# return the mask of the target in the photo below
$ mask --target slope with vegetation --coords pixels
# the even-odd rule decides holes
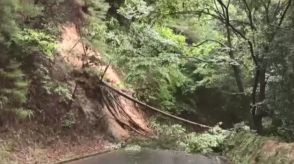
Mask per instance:
[[[133,135],[148,138],[158,136],[157,140],[133,140],[129,143],[146,147],[183,150],[193,153],[227,153],[233,162],[240,163],[242,157],[246,163],[258,162],[257,157],[266,164],[267,154],[277,155],[281,151],[278,147],[276,153],[262,153],[271,147],[287,144],[277,140],[293,141],[293,136],[294,76],[293,34],[294,16],[294,1],[288,0],[159,0],[0,0],[0,88],[0,119],[1,129],[0,163],[11,159],[17,163],[52,162],[106,149],[109,141],[129,139]],[[102,84],[105,82],[125,94],[171,114],[193,121],[215,127],[201,134],[198,127],[194,127],[179,125],[167,118],[162,119],[154,112],[144,112],[146,108],[127,99]],[[244,126],[254,130],[250,132],[237,131]],[[157,121],[149,120],[149,116],[158,117]],[[62,150],[63,145],[74,145]],[[257,145],[250,144],[253,137]],[[273,140],[269,136],[274,136],[281,139]],[[290,143],[286,150],[291,154]],[[285,162],[282,156],[277,163]],[[251,137],[242,138],[243,133]],[[237,150],[238,145],[243,150]]]

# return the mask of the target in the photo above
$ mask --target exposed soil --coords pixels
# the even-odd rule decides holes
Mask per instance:
[[[93,70],[101,74],[105,73],[105,76],[110,84],[116,86],[122,83],[122,81],[117,72],[110,65],[106,72],[104,71],[107,66],[103,61],[102,56],[95,50],[83,42],[80,36],[79,30],[76,25],[70,23],[62,25],[62,38],[59,49],[59,54],[67,64],[73,67],[76,72],[80,72],[77,78],[82,79],[83,85],[77,83],[75,97],[83,111],[91,120],[98,115],[103,115],[102,121],[104,125],[103,125],[106,132],[116,139],[126,139],[130,137],[129,131],[131,130],[143,135],[147,135],[152,131],[148,128],[148,124],[145,120],[144,115],[133,102],[127,100],[120,96],[114,95],[107,90],[98,87],[99,81],[93,77],[88,77],[87,73],[83,72],[85,68]]]
[[[91,68],[95,69],[99,72],[103,72],[107,66],[103,61],[101,54],[97,51],[89,48],[88,46],[83,47],[82,41],[76,25],[72,23],[68,23],[66,24],[61,25],[62,32],[61,39],[62,39],[59,45],[59,55],[63,58],[66,63],[72,66],[77,69],[81,69],[83,66],[83,62],[88,62],[84,60],[87,60],[92,59],[96,59],[97,64],[91,65]],[[121,78],[117,72],[112,66],[110,66],[107,71],[105,75],[105,76],[108,80],[110,82],[114,85],[118,85],[122,83],[122,79]],[[85,51],[87,54],[86,58],[84,55]]]
[[[53,163],[86,155],[113,149],[114,145],[108,141],[96,130],[91,131],[87,130],[81,131],[80,129],[76,130],[72,130],[62,129],[56,131],[55,129],[51,129],[51,127],[45,127],[35,124],[31,123],[28,124],[16,126],[8,132],[0,134],[0,137],[2,141],[0,149],[0,163],[25,164],[38,164]],[[28,125],[30,129],[27,128]]]
[[[46,60],[41,55],[37,54],[28,60],[33,66],[32,77],[32,81],[30,85],[30,97],[27,105],[33,110],[36,116],[36,120],[22,123],[16,125],[4,127],[0,129],[3,133],[0,134],[1,141],[0,148],[0,163],[18,163],[22,164],[41,163],[52,163],[68,159],[113,149],[112,140],[125,140],[135,135],[146,136],[152,135],[152,131],[148,127],[148,123],[143,112],[132,102],[100,86],[98,76],[90,76],[85,70],[85,63],[88,63],[87,68],[99,73],[103,72],[107,66],[103,61],[100,53],[89,46],[82,43],[77,27],[73,22],[60,25],[61,35],[58,52],[53,61]],[[67,85],[73,97],[73,101],[67,101],[61,100],[62,96],[55,94],[49,94],[45,92],[38,73],[40,69],[55,82]],[[110,85],[117,86],[123,82],[116,70],[111,65],[105,74],[105,78]],[[74,122],[70,122],[69,126],[63,126],[68,120]],[[125,88],[123,89],[127,93],[131,93]],[[70,115],[70,119],[66,118]]]

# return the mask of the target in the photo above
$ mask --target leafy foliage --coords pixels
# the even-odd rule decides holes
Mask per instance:
[[[55,81],[49,78],[44,78],[44,80],[42,82],[42,86],[49,95],[56,95],[60,97],[60,101],[62,101],[66,102],[70,100],[72,100],[72,94],[67,84],[59,82],[55,82]]]
[[[1,0],[0,3],[0,21],[2,22],[0,26],[0,42],[7,41],[11,38],[10,37],[11,33],[16,32],[18,29],[18,23],[22,22],[23,21],[27,18],[29,17],[33,17],[41,13],[41,7],[35,5],[31,5],[33,4],[29,2],[23,2],[19,0]]]
[[[143,24],[133,24],[129,32],[133,36],[131,37],[128,33],[121,31],[111,31],[108,38],[111,45],[116,48],[110,53],[114,55],[110,58],[120,67],[123,68],[125,72],[129,72],[126,75],[126,81],[130,83],[138,93],[138,97],[154,104],[158,104],[163,107],[170,110],[174,107],[175,101],[173,95],[176,91],[177,87],[180,87],[187,79],[184,74],[180,70],[180,60],[178,57],[179,46],[173,41],[163,37],[155,30]]]
[[[217,42],[209,41],[203,45],[201,40],[210,38],[222,40],[222,36],[214,29],[210,27],[215,24],[204,23],[205,19],[201,20],[203,23],[197,22],[193,19],[185,19],[188,23],[183,23],[178,19],[172,20],[168,19],[163,21],[152,26],[148,25],[148,19],[143,19],[153,15],[149,12],[154,9],[152,6],[146,7],[141,6],[148,6],[148,3],[136,1],[126,1],[124,5],[120,8],[121,12],[126,18],[134,21],[127,30],[121,28],[115,20],[111,20],[108,25],[109,30],[108,35],[108,44],[112,50],[108,52],[111,61],[126,72],[126,81],[135,89],[138,98],[143,99],[168,111],[176,113],[180,113],[186,110],[182,103],[175,95],[180,93],[184,95],[188,92],[197,92],[196,88],[202,87],[217,88],[225,87],[229,84],[227,79],[231,79],[230,65],[234,62],[223,54],[228,51]],[[185,32],[186,26],[195,28],[203,33],[196,37],[192,46],[187,43],[191,36],[192,31]],[[200,45],[196,44],[200,38]],[[138,13],[146,13],[141,15]],[[231,85],[227,87],[231,88]]]
[[[181,146],[186,147],[186,151],[193,153],[208,153],[222,151],[223,143],[226,138],[228,134],[228,132],[218,127],[216,127],[207,133],[199,134],[195,133],[191,133],[186,136],[185,140],[181,143],[180,144]]]
[[[115,20],[110,20],[108,26],[110,30],[108,34],[108,41],[110,46],[116,48],[110,52],[111,60],[127,73],[126,81],[133,85],[138,97],[171,111],[180,113],[184,110],[176,104],[183,106],[178,97],[183,97],[189,93],[197,94],[199,88],[209,88],[221,90],[225,95],[240,95],[244,101],[251,96],[253,117],[267,115],[274,113],[274,118],[281,118],[282,124],[290,127],[291,118],[286,117],[293,113],[290,109],[293,105],[291,95],[288,91],[293,89],[292,80],[292,48],[292,38],[290,34],[293,30],[291,22],[293,17],[291,12],[294,4],[287,0],[279,1],[237,1],[189,1],[175,0],[171,1],[163,0],[131,0],[125,2],[119,10],[121,15],[131,21],[129,27],[121,28]],[[235,101],[225,107],[235,107]],[[249,108],[249,102],[239,109]]]
[[[222,129],[218,127],[214,127],[214,128],[207,132],[201,133],[188,132],[184,127],[178,124],[168,124],[153,122],[152,126],[156,131],[158,138],[157,140],[148,141],[139,141],[138,144],[142,146],[146,146],[148,147],[165,149],[180,150],[186,151],[192,153],[207,153],[218,152],[222,150],[223,144],[226,138],[230,133],[230,132]]]
[[[72,21],[81,27],[82,40],[88,46],[99,49],[104,56],[123,72],[126,83],[134,89],[138,98],[170,112],[184,115],[187,109],[197,114],[205,104],[213,104],[213,96],[205,102],[199,102],[196,98],[208,96],[201,89],[206,89],[211,93],[219,93],[225,104],[213,108],[219,109],[206,108],[209,114],[216,111],[239,111],[239,115],[249,115],[249,105],[247,101],[251,95],[251,106],[253,115],[259,111],[261,116],[268,115],[279,121],[276,125],[278,134],[286,134],[287,138],[293,137],[294,123],[292,119],[294,102],[293,97],[293,60],[293,2],[289,0],[256,1],[248,0],[240,1],[214,0],[126,0],[121,3],[102,0],[85,0],[76,2],[61,0],[48,1],[42,0],[33,2],[21,0],[0,0],[0,91],[0,110],[17,113],[20,118],[33,116],[31,112],[25,109],[29,81],[23,70],[23,61],[27,55],[37,52],[53,57],[57,39],[52,32],[41,28],[55,27],[54,23],[59,22]],[[171,129],[155,126],[162,135],[171,136],[171,143],[175,143],[191,152],[209,152],[213,151],[220,146],[224,138],[223,132],[218,130],[202,134],[186,134],[182,127],[173,124]],[[42,77],[42,87],[49,94],[58,96],[66,102],[72,99],[71,94],[67,84],[50,79],[50,74]],[[64,11],[72,5],[76,5],[82,9],[71,13]],[[69,117],[65,119],[65,126],[72,126],[74,122],[69,112]],[[230,102],[234,96],[242,100],[235,102]],[[121,23],[119,17],[123,17],[127,24]],[[239,90],[238,79],[244,89]],[[61,8],[63,12],[53,12]],[[233,117],[229,112],[226,117]],[[180,139],[181,143],[175,140]],[[241,105],[243,99],[245,103]]]
[[[57,47],[57,45],[56,38],[52,35],[48,34],[48,33],[31,29],[23,29],[14,35],[13,41],[22,48],[23,51],[28,54],[34,52],[41,52],[51,58]]]
[[[0,0],[0,18],[1,22],[0,29],[0,64],[1,62],[0,71],[0,104],[1,120],[9,119],[14,120],[15,118],[22,119],[30,118],[33,116],[33,112],[30,110],[25,108],[25,104],[27,100],[28,88],[29,81],[26,78],[26,76],[22,70],[22,61],[18,61],[21,59],[20,55],[23,51],[18,51],[13,44],[13,37],[19,32],[20,28],[19,29],[20,24],[26,21],[30,17],[34,17],[40,13],[41,9],[39,6],[32,5],[30,2],[24,3],[18,0]]]
[[[73,127],[76,123],[76,121],[75,114],[72,112],[68,112],[63,119],[62,125],[64,128],[68,128],[69,129]]]
[[[28,83],[25,78],[25,76],[21,70],[19,68],[20,64],[14,61],[11,61],[11,62],[8,66],[3,69],[0,69],[0,82],[2,89],[1,87],[0,94],[0,109],[1,115],[10,114],[16,115],[17,117],[16,118],[24,119],[32,116],[33,115],[32,111],[23,108],[23,107],[27,100],[27,89]]]
[[[152,13],[153,9],[153,7],[149,6],[148,5],[144,0],[126,0],[124,4],[118,11],[121,14],[126,18],[130,20],[137,19],[141,19],[145,18]]]
[[[269,92],[268,96],[268,100],[266,103],[268,104],[269,110],[273,112],[276,120],[280,120],[281,121],[276,121],[274,126],[278,126],[278,133],[287,138],[292,140],[294,129],[293,124],[294,126],[293,117],[293,107],[294,103],[293,94],[294,70],[293,63],[294,59],[293,42],[294,37],[293,35],[293,29],[282,29],[279,33],[277,38],[274,43],[275,48],[272,53],[269,60],[273,61],[273,66],[269,69],[271,70],[268,76],[268,82],[269,86],[268,91]],[[293,25],[293,13],[291,18],[287,24],[290,26]]]

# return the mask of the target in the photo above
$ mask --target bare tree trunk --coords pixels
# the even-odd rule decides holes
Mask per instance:
[[[256,124],[257,130],[259,133],[262,133],[263,128],[262,123],[262,117],[265,116],[265,111],[264,106],[265,108],[264,104],[266,92],[266,69],[264,65],[260,70],[259,85],[259,101],[260,105],[259,106],[259,110],[256,116],[257,122]]]
[[[266,70],[265,65],[261,66],[260,66],[256,69],[255,78],[252,94],[252,107],[251,112],[254,125],[254,129],[257,130],[258,133],[262,133],[263,128],[262,123],[262,119],[265,114],[263,107],[264,108],[263,102],[264,104],[266,93]],[[257,90],[259,89],[258,97],[257,96]],[[259,88],[258,87],[259,85]]]
[[[241,75],[241,71],[239,67],[240,66],[232,66],[234,73],[235,79],[238,89],[240,93],[244,93],[244,88]]]
[[[259,68],[256,68],[255,74],[253,87],[252,94],[252,99],[251,110],[251,114],[253,122],[253,129],[258,130],[256,131],[260,131],[262,129],[260,125],[261,124],[261,120],[262,118],[257,117],[257,102],[256,98],[259,81],[260,76],[260,72]]]
[[[226,23],[227,39],[227,44],[230,49],[229,50],[229,56],[231,60],[235,61],[234,51],[233,49],[231,35],[230,25],[229,27],[230,20],[228,8],[224,8],[226,9]],[[241,70],[239,66],[237,65],[232,65],[232,66],[234,73],[235,80],[238,88],[239,92],[243,93],[244,92],[244,88],[241,75]]]
[[[266,82],[266,70],[263,66],[260,70],[260,74],[259,83],[260,86],[259,91],[259,102],[263,102],[265,100],[265,96],[266,92],[265,94]]]

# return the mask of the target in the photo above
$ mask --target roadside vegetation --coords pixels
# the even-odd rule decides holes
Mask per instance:
[[[127,0],[75,0],[71,1],[61,0],[0,0],[0,163],[12,158],[11,154],[23,151],[23,147],[29,146],[35,143],[35,148],[46,154],[41,147],[52,146],[51,140],[59,139],[63,141],[69,136],[78,140],[85,140],[94,136],[90,129],[96,129],[101,136],[95,138],[112,141],[125,140],[134,134],[155,139],[135,139],[126,144],[152,148],[182,150],[191,153],[218,153],[225,154],[237,163],[248,163],[259,160],[265,163],[268,156],[260,151],[269,149],[266,145],[273,143],[274,147],[283,142],[291,142],[294,138],[293,108],[294,104],[294,27],[293,0]],[[170,114],[213,127],[208,130],[182,124],[175,120],[158,117],[156,113],[148,112],[142,114],[145,108],[125,99],[102,85],[101,80],[136,99]],[[15,144],[16,137],[10,138],[13,134],[29,137],[27,141]],[[41,133],[51,133],[48,138],[37,135]],[[277,163],[285,162],[286,158],[282,155]],[[287,153],[293,147],[289,144],[287,148]],[[148,116],[156,116],[155,122]],[[281,150],[274,149],[277,155]]]

